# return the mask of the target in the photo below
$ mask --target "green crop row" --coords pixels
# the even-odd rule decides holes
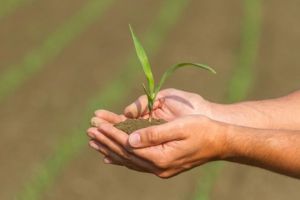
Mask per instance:
[[[1,0],[0,3],[0,20],[4,17],[14,12],[14,10],[15,10],[20,7],[26,4],[33,2],[35,0]]]
[[[93,22],[103,13],[115,0],[90,0],[81,10],[64,24],[59,29],[55,31],[37,48],[28,53],[24,58],[19,64],[13,66],[9,66],[6,71],[2,72],[0,75],[0,102],[9,95],[20,87],[26,81],[30,79],[33,75],[37,73],[49,62],[59,55],[65,47],[77,37]]]
[[[225,98],[225,102],[236,102],[245,99],[253,87],[253,83],[255,79],[254,67],[258,59],[259,46],[260,40],[261,27],[262,19],[262,6],[261,0],[243,0],[244,18],[243,16],[241,31],[241,42],[239,52],[236,59],[236,65],[233,72],[232,77],[230,81],[227,94]],[[203,169],[201,179],[195,199],[198,200],[206,200],[210,199],[210,195],[219,173],[223,167],[224,163],[217,163],[202,167]]]

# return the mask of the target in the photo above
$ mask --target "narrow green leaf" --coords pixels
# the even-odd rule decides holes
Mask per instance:
[[[129,26],[134,44],[136,51],[138,57],[140,61],[143,68],[143,70],[146,76],[148,84],[149,92],[152,98],[154,95],[154,79],[150,64],[146,53],[143,47],[134,33],[132,28],[130,24]]]
[[[151,97],[151,95],[147,89],[145,85],[146,84],[142,84],[145,94],[149,97]]]
[[[208,66],[203,64],[193,63],[179,63],[181,64],[177,64],[169,68],[163,75],[158,86],[156,87],[155,92],[155,97],[160,90],[162,86],[168,77],[172,74],[178,69],[182,67],[191,66],[197,67],[203,69],[204,69],[213,73],[216,74],[216,71],[212,68]]]

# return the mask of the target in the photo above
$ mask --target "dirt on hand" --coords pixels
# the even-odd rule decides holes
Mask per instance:
[[[166,121],[162,119],[152,119],[151,122],[147,119],[128,119],[120,123],[114,125],[114,127],[118,128],[118,129],[123,131],[124,132],[128,134],[130,134],[137,130],[144,128],[145,128],[156,125],[160,125],[166,123]]]

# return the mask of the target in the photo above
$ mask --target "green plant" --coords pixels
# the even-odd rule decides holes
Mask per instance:
[[[134,32],[131,26],[129,25],[130,30],[134,44],[136,51],[138,57],[140,61],[145,75],[147,80],[148,85],[147,89],[143,83],[143,88],[148,100],[149,120],[151,121],[152,117],[153,107],[155,101],[158,93],[168,77],[172,74],[178,69],[182,67],[189,66],[194,66],[203,69],[207,70],[215,74],[216,74],[216,71],[210,67],[206,65],[202,64],[185,62],[174,65],[167,69],[160,80],[159,84],[155,87],[155,82],[152,71],[150,63],[146,53],[143,47],[138,39],[134,33]]]

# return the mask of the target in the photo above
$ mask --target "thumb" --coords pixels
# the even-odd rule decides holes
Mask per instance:
[[[136,148],[141,148],[159,145],[170,141],[183,139],[183,134],[176,129],[175,124],[169,122],[165,124],[161,125],[153,126],[147,128],[141,129],[129,135],[129,137],[128,141],[130,146]]]
[[[144,96],[139,97],[136,101],[125,108],[124,113],[126,117],[131,118],[137,118],[143,116],[147,111],[147,105],[148,101],[146,95],[142,95]]]

